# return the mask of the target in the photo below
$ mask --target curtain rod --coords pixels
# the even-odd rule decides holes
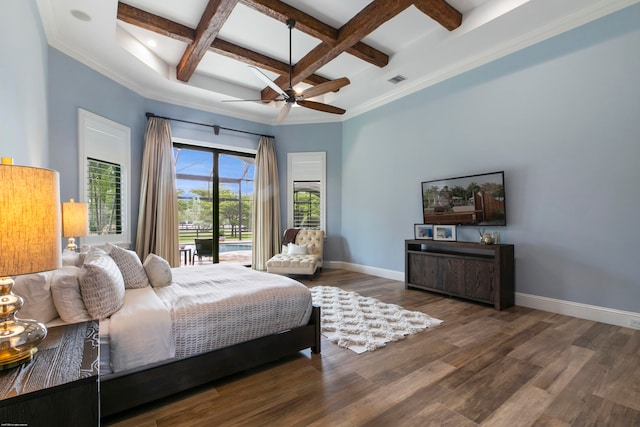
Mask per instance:
[[[195,122],[167,117],[158,116],[153,113],[148,112],[145,114],[147,118],[157,118],[186,123],[197,125],[201,126],[212,127],[216,136],[220,134],[219,133],[220,129],[230,131],[258,136],[262,136],[270,138],[275,139],[275,137],[271,135],[260,134],[242,130],[235,129],[223,127],[218,125],[213,125],[202,123]]]

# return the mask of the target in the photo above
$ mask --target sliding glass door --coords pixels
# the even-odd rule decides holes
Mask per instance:
[[[219,262],[239,262],[246,265],[251,264],[252,238],[252,225],[253,187],[255,160],[253,155],[209,148],[186,145],[177,143],[173,145],[176,165],[176,182],[178,197],[180,244],[183,265],[191,259],[194,263]]]

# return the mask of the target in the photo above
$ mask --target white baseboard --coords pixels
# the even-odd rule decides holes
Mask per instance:
[[[324,267],[329,268],[343,269],[356,272],[367,274],[392,280],[403,281],[404,283],[404,273],[392,270],[383,269],[338,261],[324,261]]]
[[[515,297],[515,304],[521,306],[575,317],[629,328],[640,329],[640,313],[631,312],[567,301],[516,292]]]
[[[600,322],[618,326],[640,329],[640,313],[626,311],[556,299],[516,292],[515,295],[515,304],[524,307]],[[329,268],[338,268],[362,273],[393,280],[404,282],[404,272],[384,269],[337,261],[324,261],[324,267]]]

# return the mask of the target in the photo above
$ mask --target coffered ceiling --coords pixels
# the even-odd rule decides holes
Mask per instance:
[[[112,79],[148,98],[265,123],[275,123],[285,102],[271,100],[284,98],[271,88],[288,89],[290,80],[295,91],[321,86],[315,92],[340,89],[300,100],[310,108],[293,107],[282,123],[303,123],[337,121],[354,116],[632,4],[640,0],[339,0],[180,0],[36,0],[49,44]],[[345,76],[349,82],[342,80],[332,86],[325,83]],[[286,23],[288,19],[296,20],[291,33]],[[265,76],[277,85],[268,87]],[[290,55],[294,66],[289,75]]]

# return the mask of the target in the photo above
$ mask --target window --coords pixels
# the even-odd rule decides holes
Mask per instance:
[[[294,181],[293,186],[293,226],[296,228],[320,229],[320,199],[320,185],[319,181]]]
[[[303,153],[289,153],[287,177],[288,184],[287,199],[288,208],[287,219],[287,227],[326,230],[326,215],[325,174],[326,152],[305,152]]]
[[[204,258],[199,256],[197,262],[235,262],[250,265],[252,246],[252,217],[255,161],[255,154],[250,152],[241,152],[215,146],[196,145],[192,142],[174,138],[174,157],[176,164],[176,185],[178,196],[178,214],[180,246],[186,250],[198,251],[196,246],[204,244],[199,239],[213,240],[218,245],[212,244],[212,250]]]
[[[79,200],[88,204],[89,218],[89,236],[80,238],[82,243],[93,244],[118,243],[128,246],[132,245],[131,236],[130,190],[129,186],[130,166],[130,129],[117,123],[79,108],[78,112],[79,154]]]
[[[113,164],[94,159],[87,158],[87,169],[87,201],[89,208],[88,216],[89,218],[89,233],[92,235],[117,235],[122,233],[122,209],[121,197],[122,191],[121,166],[117,164]]]

